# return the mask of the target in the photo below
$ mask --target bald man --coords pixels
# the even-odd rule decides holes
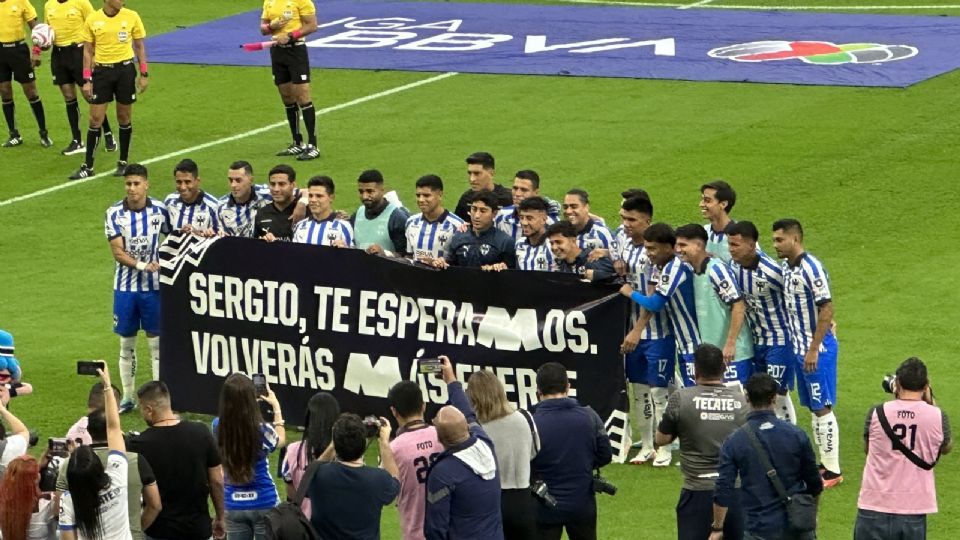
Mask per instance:
[[[424,535],[427,540],[453,540],[481,538],[495,540],[504,539],[500,506],[501,487],[493,443],[479,424],[461,385],[457,380],[450,359],[441,355],[442,377],[447,385],[450,403],[439,411],[434,420],[438,438],[445,450],[438,457],[431,468],[427,480],[427,502],[424,527]]]

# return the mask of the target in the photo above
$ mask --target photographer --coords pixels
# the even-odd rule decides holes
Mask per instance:
[[[864,433],[865,451],[867,455],[858,502],[858,512],[854,534],[855,540],[880,540],[891,538],[905,540],[926,539],[926,514],[938,512],[933,468],[942,454],[949,453],[953,447],[947,415],[937,407],[929,383],[926,366],[920,359],[913,357],[903,362],[896,371],[896,377],[889,388],[896,398],[875,407],[868,412]]]
[[[127,506],[131,533],[134,540],[144,539],[143,531],[152,525],[162,506],[160,494],[152,468],[144,457],[134,452],[127,451],[126,456],[127,477],[126,488],[128,500]],[[107,442],[107,424],[104,409],[94,411],[88,415],[87,431],[92,441],[89,447],[106,467],[110,449]],[[55,504],[59,507],[59,503],[68,488],[67,472],[71,458],[66,458],[60,466],[56,482]],[[144,505],[141,509],[141,496]],[[115,400],[118,393],[114,390]]]
[[[440,355],[442,380],[447,384],[449,404],[439,410],[433,422],[444,451],[437,458],[428,474],[424,531],[427,540],[465,540],[470,539],[503,540],[500,479],[492,441],[479,423],[461,384],[457,379],[450,358]]]
[[[17,457],[26,454],[28,448],[30,436],[28,429],[20,420],[6,408],[10,398],[9,390],[4,386],[0,386],[0,413],[6,425],[10,426],[12,433],[8,433],[4,427],[4,423],[0,423],[0,476],[11,461]]]
[[[10,463],[0,486],[0,536],[9,540],[56,540],[56,516],[49,493],[42,493],[38,487],[40,479],[40,471],[44,469],[33,456],[25,455],[16,458]]]
[[[379,418],[379,425],[374,433],[369,433],[367,424],[356,414],[344,413],[334,423],[332,429],[333,444],[336,455],[335,461],[319,465],[307,491],[311,504],[311,523],[319,535],[326,540],[379,540],[382,508],[396,499],[400,489],[397,466],[389,444],[391,428],[386,418]],[[365,466],[363,459],[368,436],[377,438],[383,469]]]
[[[612,458],[612,448],[602,420],[592,408],[581,406],[575,399],[568,397],[570,386],[565,366],[554,361],[540,367],[537,372],[537,394],[541,400],[533,415],[540,435],[541,449],[533,461],[534,477],[544,482],[549,493],[557,502],[552,507],[540,499],[538,506],[537,524],[541,540],[560,540],[564,528],[570,540],[596,540],[597,515],[593,471],[609,463]]]

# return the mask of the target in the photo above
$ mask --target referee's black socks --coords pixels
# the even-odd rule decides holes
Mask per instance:
[[[119,137],[120,153],[119,160],[124,162],[128,161],[128,156],[132,135],[132,124],[119,124]]]
[[[300,106],[301,113],[303,117],[304,125],[306,129],[308,137],[308,141],[310,145],[317,146],[316,125],[316,115],[314,105],[310,102]]]
[[[79,126],[80,112],[79,105],[77,99],[65,102],[68,120],[72,135],[72,139],[80,143],[82,135]]]
[[[2,102],[3,114],[7,124],[10,133],[16,133],[17,129],[15,121],[14,110],[14,101],[10,100],[12,101],[7,102],[7,101]]]
[[[95,152],[100,140],[100,135],[101,131],[99,126],[96,128],[88,128],[86,139],[86,143],[85,164],[88,168],[92,168],[94,163],[94,158]]]
[[[302,136],[299,129],[299,110],[298,104],[294,103],[292,104],[285,105],[285,110],[290,130],[293,140],[297,144],[302,144]]]
[[[107,118],[106,119],[106,115],[101,125],[102,133],[104,134],[108,134],[108,133],[112,135],[112,129]]]
[[[34,100],[29,101],[31,108],[36,120],[40,131],[46,131],[45,114],[41,99],[38,95]]]

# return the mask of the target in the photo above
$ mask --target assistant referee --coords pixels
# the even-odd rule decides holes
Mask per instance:
[[[146,34],[141,18],[135,11],[124,8],[124,0],[104,0],[103,8],[91,14],[86,20],[82,30],[82,40],[84,45],[83,62],[83,96],[91,103],[89,123],[87,134],[85,163],[68,178],[75,180],[93,176],[94,153],[99,143],[102,123],[104,119],[108,103],[116,99],[117,105],[116,111],[119,128],[120,156],[114,176],[123,177],[127,163],[132,134],[132,106],[138,94],[146,91],[148,84],[148,69],[144,41]],[[140,76],[137,81],[137,65],[138,61]]]
[[[316,10],[312,0],[265,0],[261,20],[261,34],[270,35],[275,43],[270,50],[273,77],[283,102],[293,141],[288,147],[276,155],[281,156],[297,156],[297,160],[304,161],[318,158],[320,154],[317,146],[315,110],[311,100],[309,59],[304,37],[317,30]],[[303,145],[303,137],[299,129],[299,117],[302,113],[308,139],[307,144]]]
[[[83,136],[79,128],[80,112],[76,87],[83,84],[83,42],[82,38],[83,28],[86,18],[92,14],[94,10],[89,0],[48,0],[44,7],[44,19],[54,32],[54,39],[51,56],[51,69],[54,85],[59,87],[65,101],[67,116],[72,136],[71,142],[61,153],[65,155],[72,155],[84,152]],[[117,149],[110,126],[105,116],[102,126],[107,150],[112,151]]]
[[[9,139],[1,145],[6,148],[22,145],[23,140],[16,126],[12,84],[13,80],[20,83],[31,107],[39,128],[40,142],[43,147],[49,147],[53,144],[47,133],[43,106],[36,87],[34,66],[39,64],[40,49],[34,46],[32,54],[25,41],[24,23],[32,29],[37,23],[37,13],[29,0],[0,0],[0,98],[3,112],[9,131]]]

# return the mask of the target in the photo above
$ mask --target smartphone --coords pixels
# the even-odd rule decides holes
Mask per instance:
[[[105,362],[101,361],[81,361],[77,361],[77,374],[79,375],[98,376],[98,370],[102,370],[106,368]]]
[[[442,369],[442,361],[438,358],[423,358],[425,359],[420,359],[418,363],[419,373],[423,374],[440,373]]]
[[[251,376],[255,389],[257,396],[267,396],[267,382],[265,374],[256,373]]]
[[[63,438],[48,438],[48,456],[67,457],[68,455],[67,439]]]

